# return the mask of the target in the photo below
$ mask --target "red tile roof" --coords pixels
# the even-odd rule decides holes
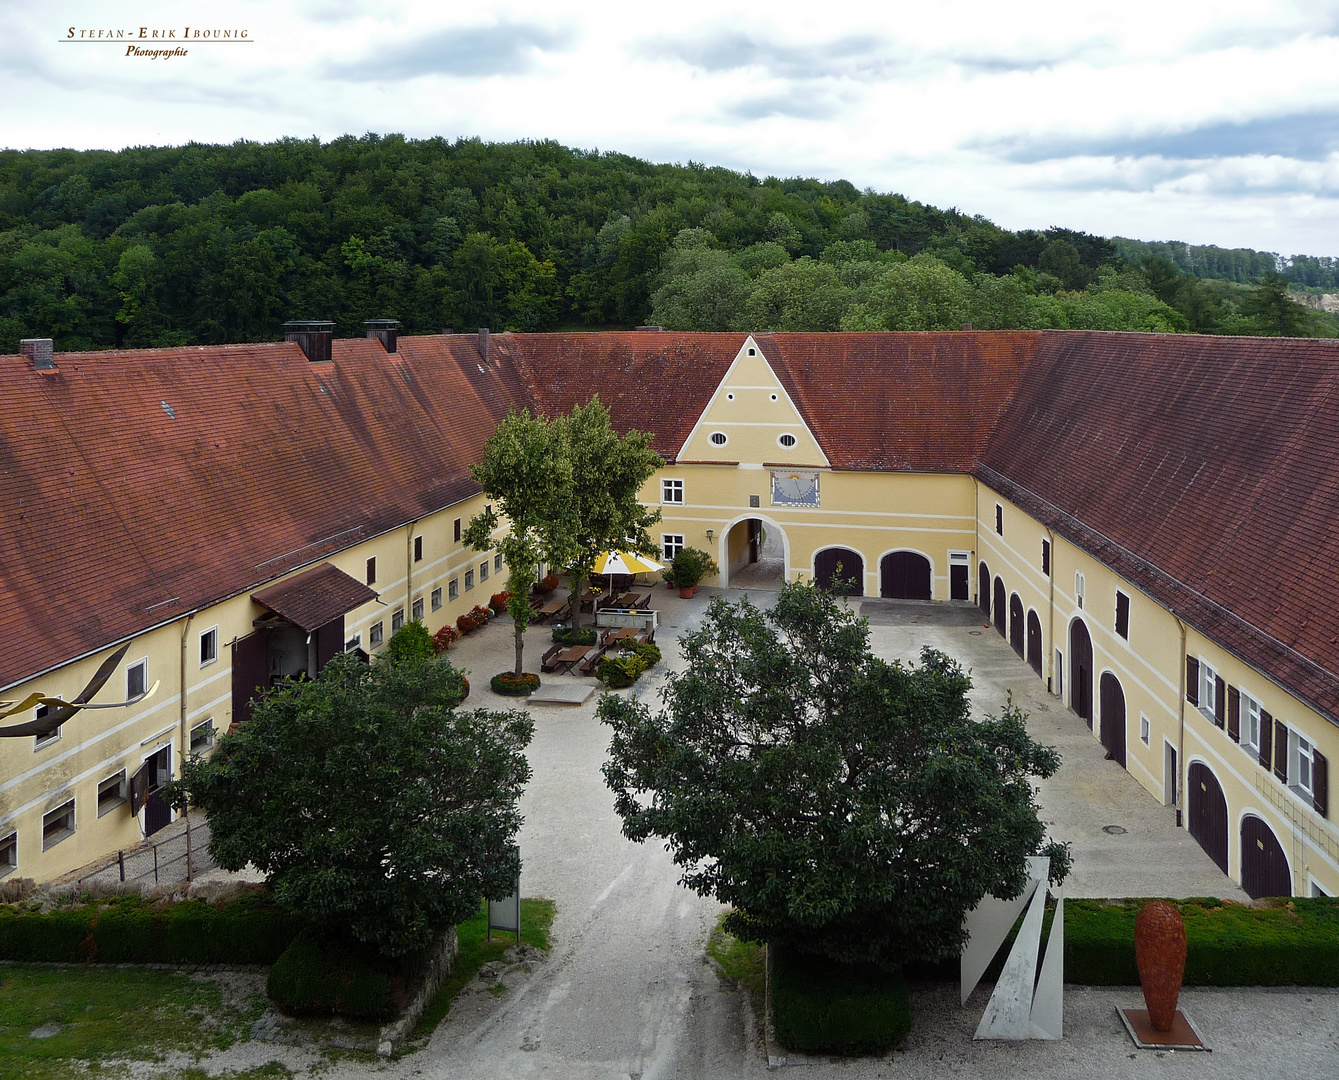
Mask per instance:
[[[375,590],[340,570],[331,563],[325,563],[251,595],[254,601],[309,633],[362,604],[378,598]]]

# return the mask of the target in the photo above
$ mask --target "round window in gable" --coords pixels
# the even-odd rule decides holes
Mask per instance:
[[[770,400],[774,402],[778,400],[778,396],[775,392],[770,395]]]
[[[734,393],[731,392],[726,395],[728,401],[732,401],[736,399]]]
[[[779,445],[788,449],[794,447],[797,441],[796,437],[792,434],[788,433],[783,433],[778,438]]]
[[[719,447],[727,445],[728,439],[725,433],[718,431],[710,434],[709,440],[712,445]]]

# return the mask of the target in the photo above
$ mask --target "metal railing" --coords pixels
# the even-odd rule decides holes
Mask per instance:
[[[193,815],[188,821],[188,828],[180,829],[160,840],[127,850],[117,851],[115,859],[75,880],[77,885],[151,882],[156,885],[191,881],[198,872],[216,867],[209,848],[210,832],[208,821],[201,816]]]

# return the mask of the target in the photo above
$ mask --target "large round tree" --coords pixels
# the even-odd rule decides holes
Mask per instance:
[[[714,600],[701,628],[683,639],[685,670],[670,677],[659,713],[634,699],[609,696],[600,705],[600,717],[614,729],[605,775],[629,839],[664,837],[683,871],[684,885],[734,906],[725,926],[739,938],[779,943],[846,962],[873,962],[888,968],[957,956],[963,946],[963,915],[985,895],[1014,896],[1025,884],[1027,855],[1050,853],[1057,878],[1068,868],[1067,850],[1046,842],[1031,779],[1054,773],[1059,757],[1027,736],[1023,715],[1010,703],[997,718],[971,719],[967,697],[971,680],[949,656],[925,648],[919,667],[885,662],[869,652],[867,624],[816,585],[786,585],[772,610]]]
[[[210,815],[212,856],[221,867],[235,871],[250,863],[266,874],[278,900],[303,912],[317,925],[375,947],[386,956],[399,956],[426,945],[437,933],[476,914],[482,897],[509,894],[520,866],[514,840],[521,818],[516,805],[530,771],[523,752],[534,731],[526,713],[459,710],[465,691],[462,674],[444,660],[409,659],[365,664],[350,656],[336,656],[316,681],[297,682],[266,694],[249,721],[221,739],[211,758],[187,761],[177,789]]]

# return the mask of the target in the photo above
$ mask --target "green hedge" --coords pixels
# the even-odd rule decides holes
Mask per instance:
[[[591,646],[596,643],[597,633],[595,629],[590,627],[575,628],[571,627],[555,627],[552,631],[552,640],[556,643],[570,647],[578,645],[586,645]]]
[[[783,1047],[805,1053],[865,1054],[882,1052],[898,1045],[912,1029],[912,1017],[909,991],[902,975],[871,967],[843,965],[824,958],[803,954],[774,944],[769,946],[771,1010],[775,1036]]]
[[[391,981],[382,964],[356,944],[325,940],[310,930],[303,930],[274,962],[267,977],[267,994],[286,1012],[296,1015],[336,1013],[354,1019],[383,1019],[394,1014],[391,996]]]
[[[219,908],[195,899],[156,910],[150,902],[136,896],[120,897],[44,914],[21,905],[0,906],[0,959],[17,961],[272,964],[302,928],[302,918],[279,907],[267,892],[257,891]]]

